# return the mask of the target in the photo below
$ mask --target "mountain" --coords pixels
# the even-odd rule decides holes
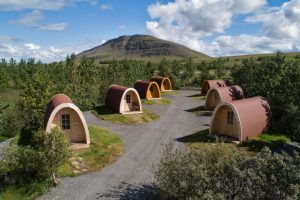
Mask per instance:
[[[164,40],[159,39],[155,37],[147,35],[133,35],[131,36],[121,36],[117,38],[109,40],[101,45],[85,51],[77,55],[79,58],[83,56],[93,58],[104,61],[106,60],[121,59],[128,58],[126,59],[147,60],[152,60],[152,61],[164,58],[169,59],[195,58],[197,59],[202,58],[210,58],[210,57],[202,53],[195,51],[184,46],[176,43]]]

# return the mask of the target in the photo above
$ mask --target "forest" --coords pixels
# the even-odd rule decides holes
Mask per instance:
[[[102,63],[97,63],[93,60],[84,57],[78,60],[75,55],[68,56],[65,61],[46,64],[32,59],[17,61],[13,59],[9,60],[2,59],[0,63],[0,135],[10,137],[14,136],[24,130],[31,131],[43,128],[43,118],[47,103],[54,94],[63,93],[69,96],[83,110],[89,110],[98,105],[103,103],[108,88],[112,83],[129,87],[133,87],[136,80],[148,80],[155,75],[169,76],[172,81],[173,86],[176,90],[182,87],[200,87],[204,80],[220,78],[229,80],[233,84],[238,84],[244,89],[246,97],[259,95],[267,99],[271,106],[273,118],[272,128],[287,134],[296,140],[300,141],[300,102],[299,98],[300,92],[300,62],[296,60],[287,60],[284,54],[278,52],[275,56],[264,58],[246,59],[240,64],[230,64],[229,60],[220,58],[208,61],[195,62],[191,59],[171,61],[164,59],[157,63],[129,60],[114,61]]]

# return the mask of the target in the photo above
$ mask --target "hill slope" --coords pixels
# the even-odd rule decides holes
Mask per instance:
[[[164,58],[169,59],[194,58],[211,58],[204,54],[190,49],[182,45],[177,44],[169,41],[159,39],[155,37],[147,35],[133,35],[131,36],[121,36],[115,39],[110,40],[105,43],[101,45],[91,49],[83,52],[77,55],[77,57],[85,56],[87,57],[94,58],[97,60],[106,60],[121,59],[128,58],[126,59],[149,60],[155,60]]]

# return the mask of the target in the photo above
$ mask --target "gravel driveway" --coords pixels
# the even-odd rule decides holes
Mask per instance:
[[[89,199],[157,199],[155,196],[157,191],[151,184],[153,181],[153,175],[155,163],[158,162],[162,152],[163,146],[172,140],[187,135],[194,133],[200,130],[208,128],[205,124],[209,123],[209,117],[199,117],[192,113],[184,111],[204,104],[204,102],[186,96],[194,95],[200,92],[194,91],[181,91],[176,95],[168,96],[173,102],[169,105],[161,105],[143,106],[146,108],[160,115],[161,118],[152,122],[140,125],[121,125],[110,123],[100,120],[89,112],[85,113],[87,122],[98,125],[118,134],[123,140],[125,144],[125,151],[124,155],[111,165],[99,171],[83,175],[73,178],[63,178],[60,184],[56,187],[51,189],[47,194],[43,195],[40,199],[70,199],[74,200]],[[180,142],[176,145],[183,145]]]

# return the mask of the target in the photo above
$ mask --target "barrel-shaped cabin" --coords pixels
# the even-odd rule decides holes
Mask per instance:
[[[264,98],[260,97],[253,97],[251,98],[243,99],[230,102],[222,102],[218,104],[213,113],[210,124],[210,130],[209,128],[210,135],[220,135],[229,137],[239,141],[243,141],[257,136],[261,134],[262,132],[267,131],[271,124],[271,116],[272,118],[270,107],[268,103]]]
[[[160,88],[159,87],[157,83],[152,81],[143,81],[139,80],[135,83],[134,87],[137,91],[138,92],[141,99],[156,99],[161,98]]]
[[[111,85],[108,90],[107,92],[105,101],[105,105],[110,108],[114,111],[123,114],[128,114],[141,113],[142,111],[142,107],[140,97],[137,91],[133,88],[129,88],[121,86],[115,85]]]
[[[153,77],[149,80],[152,82],[156,82],[158,85],[161,91],[168,91],[172,90],[172,85],[171,81],[168,77],[164,77],[156,76],[157,77]]]
[[[64,131],[68,137],[71,143],[77,143],[90,144],[90,138],[88,126],[84,117],[81,111],[72,101],[69,97],[63,94],[60,94],[53,96],[49,103],[48,103],[44,119],[45,129],[49,133],[53,127],[60,127]]]
[[[223,87],[221,87],[213,88],[209,90],[206,96],[205,105],[208,108],[213,108],[221,102],[227,101],[231,101],[240,100],[244,98],[244,96],[243,91],[241,87],[237,85],[233,85],[235,86]]]
[[[206,95],[208,91],[212,88],[225,87],[230,86],[230,85],[229,81],[225,80],[205,80],[202,85],[201,90],[201,94]]]

